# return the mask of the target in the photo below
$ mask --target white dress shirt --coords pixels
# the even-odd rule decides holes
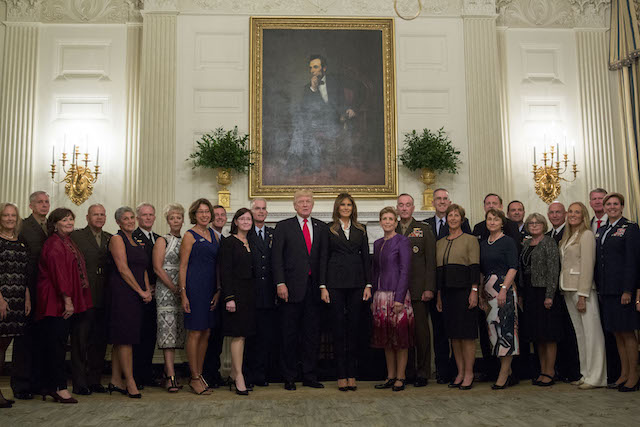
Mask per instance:
[[[148,231],[144,229],[140,228],[140,229],[147,238],[154,244],[155,244],[155,239],[152,231]]]
[[[348,241],[350,237],[350,234],[351,222],[349,219],[349,221],[346,228],[343,226],[343,224],[341,220],[339,220],[343,231]]]
[[[592,218],[591,229],[594,234],[596,233],[598,228],[597,223],[598,219],[595,216]],[[608,216],[605,212],[601,218],[600,217],[601,223],[600,227],[605,226],[608,220]]]

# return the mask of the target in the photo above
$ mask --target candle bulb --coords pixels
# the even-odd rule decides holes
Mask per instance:
[[[573,161],[574,165],[576,161],[575,148],[576,147],[573,147]]]
[[[75,164],[75,160],[76,156],[75,157],[76,147],[74,143],[73,148],[73,150],[71,154],[71,164]]]
[[[536,148],[534,145],[533,149],[534,165],[536,164]]]
[[[52,164],[56,163],[55,162],[55,146],[53,146],[52,149]]]
[[[99,155],[100,151],[99,150],[99,146],[97,149],[96,163],[96,167],[99,163]]]

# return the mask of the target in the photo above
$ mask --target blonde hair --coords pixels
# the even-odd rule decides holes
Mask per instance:
[[[542,234],[546,233],[548,230],[548,225],[547,220],[542,214],[538,213],[533,213],[529,215],[528,216],[525,221],[525,230],[529,232],[530,234],[529,227],[529,223],[534,219],[542,225],[543,229]]]
[[[14,203],[8,202],[3,202],[5,203],[0,203],[0,215],[2,215],[7,207],[12,207],[15,209],[17,218],[16,222],[16,226],[13,232],[13,237],[17,237],[21,229],[22,224],[22,220],[19,211],[18,207]],[[0,222],[0,232],[5,232],[5,231],[4,227],[3,227]]]
[[[297,190],[294,194],[294,203],[296,203],[299,198],[302,197],[309,197],[313,200],[313,191],[310,189],[299,189],[301,190]]]
[[[165,218],[166,221],[168,222],[170,214],[174,212],[180,214],[184,220],[184,215],[185,211],[184,207],[181,204],[177,203],[169,203],[164,209],[163,214]]]
[[[577,244],[580,240],[585,230],[590,230],[589,224],[590,222],[589,214],[588,210],[585,205],[581,202],[574,202],[569,205],[568,211],[572,206],[576,205],[580,207],[581,211],[582,221],[580,225],[574,227],[570,225],[567,220],[566,226],[566,230],[563,234],[563,236],[559,243],[559,247],[564,246],[575,233],[578,233],[577,238],[573,244]]]

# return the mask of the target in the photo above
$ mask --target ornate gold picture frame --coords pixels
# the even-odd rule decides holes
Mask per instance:
[[[348,192],[357,197],[388,198],[397,196],[397,180],[394,21],[389,18],[327,18],[251,17],[250,128],[251,149],[255,152],[254,166],[249,173],[249,197],[288,198],[299,188],[311,188],[318,197],[332,197],[341,192]]]

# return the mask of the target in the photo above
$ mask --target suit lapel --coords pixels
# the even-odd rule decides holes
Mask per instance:
[[[90,240],[92,246],[97,249],[100,249],[97,243],[94,235],[89,227],[88,226],[84,229],[87,239]],[[103,243],[104,239],[104,235],[102,235],[101,238],[101,243]]]

